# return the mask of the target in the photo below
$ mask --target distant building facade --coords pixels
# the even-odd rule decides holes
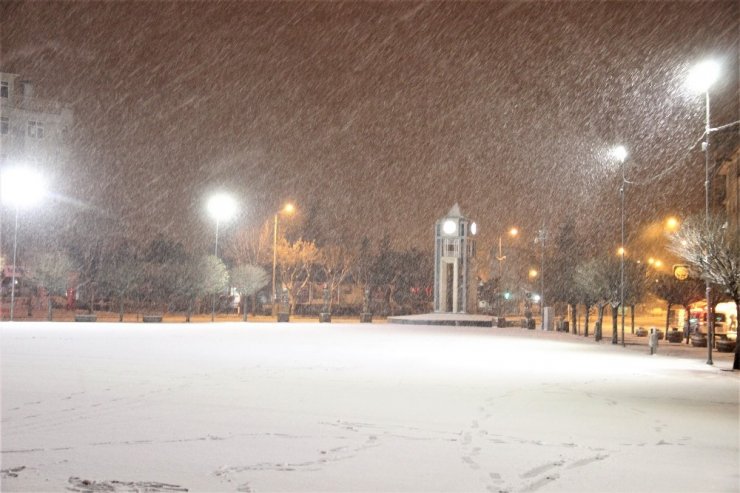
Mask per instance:
[[[724,203],[726,216],[728,221],[728,231],[736,238],[740,233],[740,161],[740,148],[738,148],[730,157],[722,163],[719,169],[719,174],[725,177]]]
[[[60,103],[36,98],[34,94],[34,87],[30,81],[21,80],[19,75],[0,71],[0,169],[17,165],[28,166],[45,175],[49,181],[54,182],[53,176],[62,173],[70,159],[71,148],[69,138],[73,123],[73,114],[70,108]],[[9,286],[12,269],[4,268],[0,277],[0,285]],[[23,258],[21,255],[16,273],[16,279],[23,276]],[[5,260],[5,265],[9,264],[8,252],[3,250],[0,254]]]
[[[73,123],[73,114],[70,108],[58,102],[35,98],[33,84],[27,80],[23,80],[16,74],[0,72],[0,167],[16,164],[32,166],[45,173],[53,173],[69,160],[69,136]]]

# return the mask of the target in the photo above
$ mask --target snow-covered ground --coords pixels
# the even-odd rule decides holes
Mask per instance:
[[[738,375],[693,359],[648,355],[587,341],[529,334],[518,329],[497,329],[344,324],[90,324],[30,323],[1,324],[2,384],[2,491],[445,491],[740,491]]]

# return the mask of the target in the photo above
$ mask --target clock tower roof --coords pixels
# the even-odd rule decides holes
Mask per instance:
[[[450,210],[447,215],[447,217],[459,217],[457,218],[463,217],[458,204],[456,202],[455,204]]]

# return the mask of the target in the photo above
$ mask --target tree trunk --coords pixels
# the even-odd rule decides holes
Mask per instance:
[[[247,299],[248,297],[243,295],[242,298],[242,311],[243,321],[246,322],[247,320]]]
[[[633,304],[631,305],[630,306],[631,328],[631,334],[635,334],[635,305]]]
[[[94,290],[91,285],[90,294],[90,304],[88,308],[88,314],[92,314],[93,312],[95,295]]]
[[[683,305],[684,309],[686,313],[685,318],[684,324],[685,326],[685,331],[684,329],[686,339],[685,344],[689,344],[690,340],[691,330],[690,317],[691,319],[690,310],[690,306],[686,305]]]
[[[255,293],[254,292],[251,296],[251,313],[253,317],[256,315],[256,304],[257,306],[256,300],[257,294]]]
[[[584,337],[588,337],[589,335],[589,317],[591,306],[592,305],[586,304],[585,307],[585,311],[584,332]]]
[[[33,295],[33,290],[30,290],[29,293],[27,309],[27,316],[30,318],[32,315]]]
[[[191,297],[188,301],[188,304],[186,312],[186,318],[185,322],[190,324],[193,305],[193,301]]]
[[[603,336],[603,321],[604,311],[605,305],[600,304],[598,305],[597,322],[597,327],[595,330],[595,341],[600,341]]]
[[[734,352],[733,370],[740,370],[740,340],[736,339],[736,344]],[[739,326],[740,328],[740,323],[737,319],[740,315],[740,298],[735,298],[736,314],[736,325],[735,329],[736,333],[740,333]]]
[[[577,323],[577,305],[578,304],[574,303],[571,306],[571,328],[572,334],[576,335],[578,334]]]
[[[668,302],[666,321],[665,331],[666,335],[668,334],[670,322],[670,317],[671,309],[673,305],[671,302]]]
[[[52,321],[53,317],[52,308],[52,304],[53,304],[51,296],[47,296],[47,304],[48,308],[47,319],[48,321]]]
[[[119,322],[123,322],[124,310],[124,299],[122,295],[119,299]]]
[[[619,305],[611,305],[612,325],[612,344],[618,344],[618,321]]]

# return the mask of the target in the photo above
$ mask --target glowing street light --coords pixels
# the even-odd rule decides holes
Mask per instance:
[[[215,238],[215,244],[214,255],[218,258],[218,240],[220,223],[230,220],[237,213],[237,205],[234,199],[228,195],[223,193],[219,193],[209,198],[207,205],[207,209],[210,216],[216,221]],[[215,302],[216,294],[214,291],[212,298],[212,308],[211,321],[213,322],[215,318]]]
[[[278,219],[280,214],[291,215],[296,211],[295,206],[291,203],[286,203],[281,210],[274,214],[273,249],[273,261],[272,284],[272,312],[273,316],[277,314],[277,302],[278,298],[276,290],[276,276],[277,254]]]
[[[672,216],[666,219],[666,230],[670,232],[675,232],[678,228],[679,227],[679,223],[678,219]]]
[[[503,255],[502,242],[503,235],[499,235],[498,248],[498,256],[494,257],[499,261],[499,284],[503,278],[503,262],[507,256]],[[520,233],[516,227],[511,227],[507,233],[512,238],[516,237]],[[503,297],[507,300],[506,294],[510,295],[507,291]]]
[[[720,64],[713,60],[706,60],[699,63],[692,68],[686,81],[686,86],[692,91],[698,93],[706,93],[718,79],[720,75]]]
[[[705,156],[705,221],[707,228],[709,225],[709,193],[710,185],[709,162],[710,158],[709,153],[709,137],[711,132],[710,119],[710,103],[709,90],[713,84],[717,81],[720,75],[720,66],[715,60],[706,60],[696,65],[690,72],[686,82],[687,86],[695,92],[699,93],[703,92],[705,96],[705,128],[703,148]],[[714,337],[714,316],[712,312],[711,293],[710,281],[706,280],[706,287],[707,314],[708,336],[708,357],[707,364],[712,365],[712,349]]]
[[[530,279],[533,279],[537,277],[538,275],[538,271],[535,269],[530,269],[528,274]]]
[[[498,255],[496,258],[499,262],[499,274],[501,279],[503,273],[503,262],[507,256],[503,255],[502,246],[502,236],[504,235],[499,235],[499,249]],[[517,236],[519,233],[518,229],[515,226],[509,229],[508,233],[512,238]]]
[[[4,170],[0,178],[0,197],[3,203],[15,208],[15,221],[13,247],[13,267],[11,287],[10,320],[14,321],[14,308],[17,262],[17,239],[20,209],[34,206],[41,201],[46,192],[45,182],[41,174],[29,168],[19,166]]]

